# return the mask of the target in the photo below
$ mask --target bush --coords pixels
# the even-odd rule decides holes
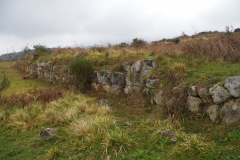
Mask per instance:
[[[181,41],[180,40],[179,38],[175,38],[171,40],[173,42],[177,44]]]
[[[73,84],[78,88],[76,89],[81,89],[86,90],[84,89],[89,89],[90,85],[91,77],[93,71],[92,66],[92,64],[88,61],[84,59],[82,59],[78,58],[80,59],[76,59],[70,64],[70,68],[72,72],[72,73],[75,77],[74,76]]]
[[[8,86],[9,88],[10,82],[8,78],[7,79],[6,73],[2,71],[1,73],[0,80],[1,80],[0,83],[0,91],[1,91],[7,88]]]
[[[145,40],[135,38],[135,40],[134,38],[131,44],[132,47],[137,47],[135,48],[142,47],[146,46],[147,42],[143,41]]]

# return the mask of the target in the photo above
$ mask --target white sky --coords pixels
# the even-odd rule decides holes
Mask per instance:
[[[21,51],[27,44],[31,49],[33,45],[40,44],[49,47],[63,47],[81,45],[81,46],[114,44],[125,42],[130,43],[135,38],[140,38],[149,42],[166,38],[172,38],[180,35],[184,31],[187,35],[191,35],[196,32],[207,31],[225,31],[226,26],[233,26],[233,28],[240,28],[240,0],[0,0],[0,55],[8,52],[17,51]]]

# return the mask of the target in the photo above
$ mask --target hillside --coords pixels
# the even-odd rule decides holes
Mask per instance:
[[[156,41],[149,44],[140,39],[134,39],[131,44],[122,43],[116,46],[83,48],[58,48],[50,51],[44,50],[44,46],[39,46],[39,50],[35,50],[34,54],[26,56],[15,63],[15,67],[11,67],[12,62],[0,62],[0,70],[5,72],[10,81],[10,86],[0,93],[0,159],[126,159],[239,159],[240,126],[238,120],[231,123],[226,123],[223,114],[212,118],[209,114],[209,108],[216,105],[223,111],[224,106],[234,103],[235,107],[239,107],[239,96],[230,96],[226,99],[218,103],[214,97],[210,95],[210,102],[201,97],[199,90],[205,88],[210,92],[210,88],[225,88],[228,77],[239,76],[240,45],[240,33],[212,33],[196,35],[191,37],[185,36],[167,40]],[[197,111],[188,107],[189,97],[195,99],[201,99],[201,103],[197,104]],[[139,75],[143,77],[140,84],[136,83]],[[111,92],[113,87],[118,92]]]

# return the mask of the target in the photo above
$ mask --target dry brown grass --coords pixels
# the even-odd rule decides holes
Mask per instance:
[[[188,41],[184,46],[182,50],[185,54],[186,53],[191,56],[196,57],[201,57],[206,58],[210,60],[222,59],[222,60],[234,62],[239,62],[240,60],[240,34],[236,33],[231,33],[233,34],[221,34],[211,38],[204,40]]]

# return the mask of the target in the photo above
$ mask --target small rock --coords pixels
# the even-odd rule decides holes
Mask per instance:
[[[59,128],[47,128],[41,131],[40,132],[38,138],[38,140],[43,140],[51,138],[57,135],[58,129]]]
[[[196,96],[194,97],[198,96],[197,91],[197,90],[196,86],[189,86],[186,90],[188,96]]]
[[[217,105],[211,105],[213,106],[209,106],[206,111],[206,112],[209,116],[212,122],[215,122],[219,114],[219,108],[221,108]]]
[[[159,79],[147,79],[146,83],[146,87],[150,88],[154,89],[152,88],[157,88],[159,84]]]
[[[202,88],[198,90],[198,94],[203,101],[203,102],[207,103],[211,103],[213,101],[212,98],[212,97],[209,92],[208,88],[204,87],[205,88]]]
[[[161,135],[163,138],[167,138],[168,139],[172,142],[177,142],[177,138],[175,134],[172,130],[166,129],[168,130],[165,130],[161,131]]]
[[[106,99],[100,99],[98,102],[98,104],[103,105],[108,104],[108,100]]]
[[[196,113],[199,111],[201,103],[202,103],[202,100],[199,98],[191,96],[188,96],[187,99],[186,105],[191,112]]]

